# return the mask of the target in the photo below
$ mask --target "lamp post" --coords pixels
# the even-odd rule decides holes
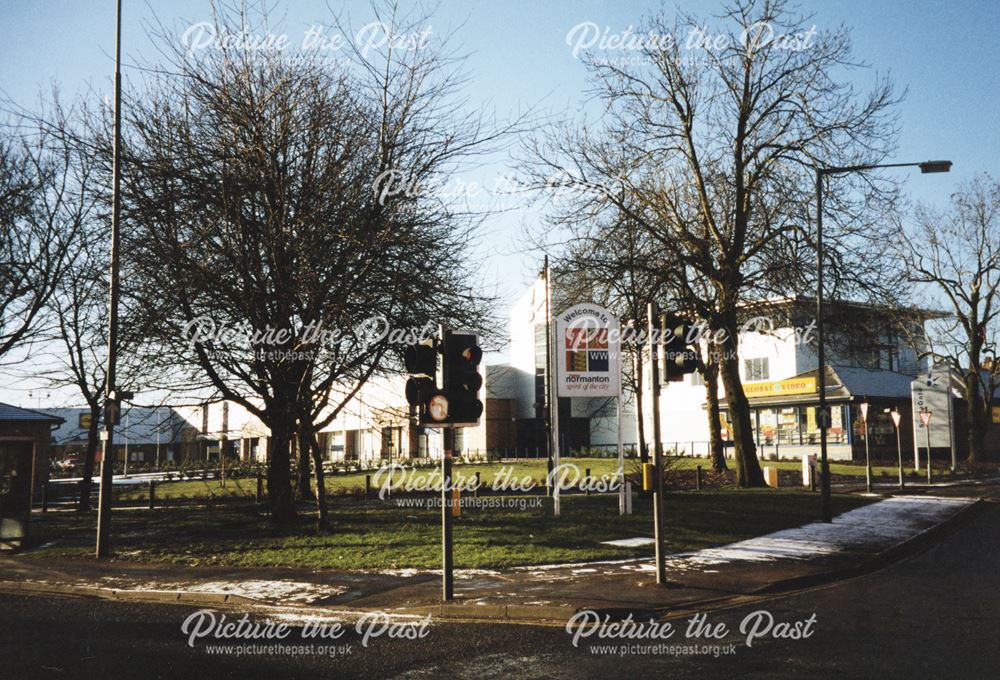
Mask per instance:
[[[108,348],[106,374],[106,396],[104,412],[105,430],[102,437],[103,443],[97,526],[96,555],[98,559],[108,558],[110,551],[110,520],[113,490],[114,450],[113,446],[115,422],[120,410],[121,396],[117,387],[116,374],[119,291],[119,240],[121,153],[121,32],[122,0],[118,0],[116,7],[116,45],[114,95],[114,129],[112,179],[112,204],[109,301],[108,328]]]
[[[830,490],[829,465],[827,451],[827,431],[831,422],[826,401],[824,329],[823,302],[823,247],[822,218],[823,178],[828,175],[861,172],[878,168],[919,167],[922,174],[949,172],[952,165],[952,161],[943,160],[915,163],[875,164],[835,167],[819,167],[815,168],[816,176],[817,223],[816,249],[817,253],[817,292],[816,296],[817,332],[817,355],[818,365],[817,386],[819,397],[819,406],[817,410],[817,423],[820,428],[821,476],[821,521],[828,523],[832,521]]]

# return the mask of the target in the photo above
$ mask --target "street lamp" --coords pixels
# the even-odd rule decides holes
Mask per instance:
[[[819,406],[817,410],[817,423],[820,429],[821,473],[821,521],[828,523],[832,522],[829,469],[827,450],[827,430],[830,426],[831,420],[826,401],[824,329],[823,302],[823,256],[822,221],[823,178],[828,175],[858,172],[882,168],[919,167],[922,174],[949,172],[953,162],[946,160],[937,160],[917,163],[875,164],[835,167],[816,167],[817,232],[816,242],[817,258],[817,293],[816,297],[817,331],[817,354],[818,366],[817,387],[819,395]]]

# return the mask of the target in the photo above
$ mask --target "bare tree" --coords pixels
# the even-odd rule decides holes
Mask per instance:
[[[878,163],[895,144],[894,94],[889,81],[880,78],[871,92],[863,95],[834,77],[854,67],[849,30],[814,31],[805,17],[795,15],[784,0],[738,0],[725,6],[718,31],[698,18],[682,15],[673,22],[661,14],[645,21],[640,34],[673,37],[644,43],[634,59],[621,63],[596,57],[588,59],[596,98],[604,108],[598,125],[561,125],[528,143],[528,184],[544,193],[552,188],[577,194],[569,209],[555,209],[556,219],[591,219],[606,212],[625,212],[678,261],[676,284],[699,280],[712,289],[699,314],[713,332],[720,332],[719,369],[731,417],[737,475],[741,487],[763,485],[738,358],[740,316],[749,305],[769,295],[801,290],[811,283],[816,260],[810,223],[816,166]],[[876,264],[858,257],[882,200],[894,197],[893,187],[877,177],[844,176],[829,199],[835,222],[826,236],[828,266],[836,268],[834,292],[839,296],[867,289],[860,283]],[[696,38],[710,31],[710,45]]]
[[[43,311],[73,256],[71,245],[83,219],[79,202],[75,200],[77,188],[73,162],[69,152],[55,144],[52,136],[26,119],[19,119],[15,125],[5,126],[0,132],[0,264],[0,361],[13,356],[12,351],[39,339],[44,329]]]
[[[168,352],[163,359],[188,370],[187,379],[247,408],[269,428],[268,491],[273,519],[286,520],[295,515],[290,459],[294,439],[322,473],[315,436],[371,376],[396,368],[402,347],[431,323],[477,324],[485,303],[472,289],[467,253],[479,218],[444,199],[435,189],[464,160],[498,138],[480,114],[466,114],[455,97],[462,77],[439,43],[415,49],[352,50],[343,60],[224,44],[190,56],[165,33],[160,41],[169,66],[152,72],[141,93],[132,93],[126,101],[127,138],[123,184],[130,237],[127,244],[127,276]],[[267,13],[219,7],[214,17],[218,34],[267,31]],[[390,6],[387,30],[399,35],[417,30],[426,17],[398,16]]]
[[[932,330],[926,337],[921,327],[918,339],[924,347],[922,354],[947,365],[963,377],[968,421],[968,461],[974,463],[983,459],[985,435],[990,422],[992,398],[1000,387],[1000,364],[996,361],[1000,334],[1000,184],[988,176],[982,175],[965,184],[952,197],[951,209],[946,212],[926,206],[917,207],[914,223],[908,228],[900,228],[901,253],[909,270],[911,281],[922,285],[922,296],[929,306],[943,305],[950,315],[933,323]]]

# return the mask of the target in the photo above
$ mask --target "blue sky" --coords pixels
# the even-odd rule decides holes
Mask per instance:
[[[802,2],[799,6],[821,30],[844,23],[853,29],[856,57],[891,75],[898,86],[910,90],[899,110],[902,130],[896,161],[948,158],[956,163],[951,174],[921,176],[918,171],[903,172],[912,198],[942,204],[961,182],[982,171],[1000,178],[1000,132],[996,121],[1000,102],[1000,41],[995,34],[1000,23],[1000,3],[965,1],[842,0],[834,2]],[[587,83],[585,69],[566,42],[569,30],[582,22],[592,22],[615,35],[660,6],[653,2],[442,0],[430,21],[436,35],[454,31],[453,44],[469,54],[468,67],[471,77],[467,90],[471,105],[494,110],[502,117],[531,106],[562,117],[578,116]],[[29,106],[54,82],[68,95],[89,85],[102,92],[112,92],[115,0],[6,0],[0,12],[0,90],[20,105]],[[516,206],[488,222],[480,249],[488,259],[485,275],[507,302],[518,296],[540,265],[540,255],[522,252],[521,227],[536,217]],[[187,25],[210,18],[207,0],[152,2],[124,0],[124,48],[127,62],[136,56],[155,57],[143,25],[156,15],[167,24]],[[373,18],[367,2],[272,1],[283,21],[281,31],[296,39],[312,24],[330,24],[331,9],[348,11],[355,25],[365,24]],[[502,153],[469,176],[487,185],[510,170]],[[719,1],[679,2],[680,7],[703,16],[718,11]],[[27,384],[19,384],[13,393],[0,387],[0,400],[26,403]]]

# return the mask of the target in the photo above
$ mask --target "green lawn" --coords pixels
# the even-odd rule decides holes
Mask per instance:
[[[257,481],[253,478],[228,479],[224,487],[219,480],[194,480],[158,483],[156,490],[157,498],[162,500],[255,497]],[[519,479],[525,476],[531,477],[538,487],[543,487],[547,469],[545,460],[539,460],[512,463],[458,464],[453,467],[454,473],[463,475],[471,479],[479,471],[481,484],[489,487],[504,468],[512,469],[511,475]],[[326,487],[329,494],[356,494],[364,491],[366,476],[375,472],[351,472],[326,475]],[[576,465],[582,478],[588,467],[593,477],[612,476],[617,472],[617,460],[607,458],[566,458],[562,462]],[[699,464],[707,471],[711,466],[705,458],[677,457],[670,456],[666,459],[673,468],[681,470],[694,470]],[[831,463],[831,474],[864,479],[865,467],[857,464]],[[138,501],[147,499],[148,490],[144,485],[119,494],[120,499]],[[783,470],[801,471],[801,461],[761,461],[762,466],[775,466]],[[873,466],[873,474],[877,477],[897,478],[898,470],[895,466]],[[625,463],[626,473],[635,471],[636,461],[628,458]],[[935,476],[946,476],[952,474],[946,467],[935,470]],[[904,466],[904,473],[909,476],[916,472],[913,468]],[[426,475],[435,469],[426,467],[419,470]]]
[[[404,508],[385,502],[340,498],[331,507],[332,533],[317,533],[310,515],[289,526],[274,527],[249,504],[219,505],[209,508],[122,509],[113,513],[113,543],[116,553],[128,559],[196,565],[214,564],[234,566],[287,566],[354,569],[439,567],[440,515],[439,510]],[[651,547],[636,549],[600,545],[605,540],[653,535],[649,497],[639,496],[633,516],[619,517],[616,496],[565,496],[560,519],[552,518],[551,501],[542,498],[543,507],[521,509],[465,508],[454,529],[456,567],[484,568],[642,556],[652,554]],[[668,493],[666,505],[668,550],[674,551],[696,549],[739,540],[812,521],[819,513],[819,495],[801,491],[760,489]],[[96,518],[95,513],[52,512],[31,518],[35,545],[46,545],[24,556],[88,557],[92,553]],[[863,505],[870,500],[837,494],[832,500],[837,513]]]

